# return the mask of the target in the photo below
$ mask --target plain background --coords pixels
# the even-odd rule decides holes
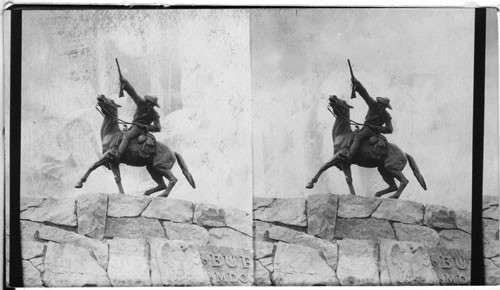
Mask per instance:
[[[142,97],[146,94],[156,95],[160,99],[162,131],[154,135],[183,156],[197,184],[197,189],[191,189],[177,165],[172,169],[179,181],[169,197],[173,198],[212,203],[222,207],[234,207],[250,212],[252,207],[251,148],[249,17],[246,10],[103,10],[56,11],[23,11],[22,116],[21,192],[23,196],[71,197],[84,192],[118,192],[112,173],[103,167],[95,171],[81,190],[72,187],[93,162],[97,161],[101,153],[100,129],[102,118],[95,109],[97,94],[104,94],[123,106],[118,113],[120,118],[131,121],[136,106],[128,95],[118,99],[119,84],[115,58],[119,59],[122,72]],[[145,169],[121,165],[122,183],[127,194],[139,195],[156,185]]]
[[[453,208],[470,210],[471,198],[472,127],[474,32],[474,10],[470,9],[292,9],[258,10],[251,14],[253,123],[254,127],[254,195],[268,197],[302,197],[312,193],[349,194],[343,173],[334,167],[324,173],[312,191],[304,188],[320,167],[333,156],[331,132],[334,119],[327,110],[328,95],[335,94],[355,107],[351,112],[351,119],[362,123],[368,107],[361,97],[350,99],[350,76],[346,60],[351,59],[355,75],[365,86],[372,97],[383,96],[391,99],[394,131],[387,139],[414,157],[427,183],[428,191],[422,190],[408,165],[404,172],[410,182],[400,198],[428,204],[438,204]],[[498,194],[498,104],[496,82],[496,27],[492,17],[488,39],[488,66],[485,147],[485,194]],[[358,196],[373,196],[375,192],[387,187],[376,169],[369,169],[352,166],[354,183]]]

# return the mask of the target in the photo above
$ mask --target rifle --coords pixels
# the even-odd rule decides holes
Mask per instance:
[[[115,58],[116,63],[117,65],[119,76],[120,81],[119,98],[123,97],[124,95],[123,90],[123,86],[121,81],[123,78],[120,67],[119,63],[117,58]]]
[[[349,59],[347,60],[351,76],[351,79],[354,79],[354,76],[351,64]],[[351,95],[351,99],[357,98],[356,97],[355,90],[354,86],[352,86]]]

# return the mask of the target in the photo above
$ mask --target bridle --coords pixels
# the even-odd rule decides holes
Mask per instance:
[[[96,109],[101,115],[104,119],[107,116],[114,119],[120,124],[133,125],[137,125],[137,123],[132,122],[128,122],[121,119],[117,117],[117,113],[116,116],[106,108],[104,106],[104,108],[100,106],[97,104],[95,107]],[[104,114],[103,112],[104,110]]]
[[[348,116],[340,114],[335,114],[335,113],[331,104],[329,104],[327,108],[335,118],[341,117],[340,118],[348,121],[350,125],[361,126],[365,125],[363,124],[350,119]]]

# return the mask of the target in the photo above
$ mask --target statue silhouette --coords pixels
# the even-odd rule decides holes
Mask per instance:
[[[359,148],[350,158],[345,158],[348,153],[349,148],[354,138],[354,133],[351,128],[350,112],[351,106],[345,101],[340,99],[333,95],[329,99],[329,107],[336,118],[332,130],[332,134],[334,149],[334,155],[332,159],[324,164],[313,178],[306,186],[306,188],[312,189],[322,173],[333,166],[336,166],[344,172],[346,180],[350,190],[350,194],[356,194],[352,183],[351,164],[355,164],[359,166],[371,168],[377,168],[383,179],[389,187],[374,194],[379,197],[388,193],[396,191],[390,198],[399,198],[402,192],[409,182],[402,172],[408,162],[415,176],[420,184],[425,190],[427,189],[425,181],[419,170],[417,165],[412,156],[402,151],[399,147],[394,144],[384,142],[385,138],[379,134],[366,139],[361,140]],[[396,185],[395,178],[400,182],[399,186]]]
[[[137,138],[131,139],[123,155],[118,155],[118,145],[121,143],[124,133],[119,127],[118,109],[119,105],[112,100],[100,95],[97,99],[97,104],[101,110],[104,118],[101,129],[101,137],[104,156],[90,167],[82,178],[75,185],[76,188],[82,188],[91,172],[103,165],[111,169],[114,175],[120,193],[124,193],[121,181],[119,166],[120,162],[132,166],[141,167],[145,166],[152,178],[157,184],[157,186],[144,192],[145,196],[161,190],[166,190],[158,196],[167,197],[177,182],[177,178],[172,174],[171,169],[175,163],[177,161],[184,175],[192,187],[195,188],[195,182],[184,160],[180,154],[172,151],[169,147],[160,142],[154,142],[152,151],[150,146],[145,146],[152,143],[149,139],[155,137],[141,135]],[[168,185],[165,184],[163,177],[167,178]]]

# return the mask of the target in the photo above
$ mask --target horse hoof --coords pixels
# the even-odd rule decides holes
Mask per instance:
[[[389,198],[394,199],[398,199],[399,197],[400,196],[393,195],[391,196],[389,196]]]
[[[78,183],[73,187],[78,188],[82,188],[83,186],[84,185],[80,182]]]
[[[305,187],[305,188],[310,189],[311,189],[315,186],[314,185],[313,183],[308,183]]]

